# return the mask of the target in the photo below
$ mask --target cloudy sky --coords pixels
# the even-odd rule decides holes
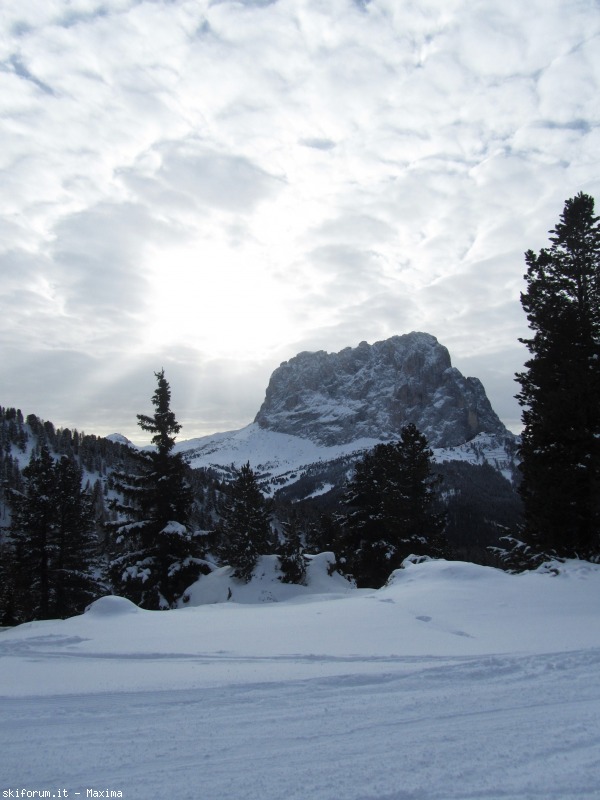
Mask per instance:
[[[272,370],[301,350],[337,350],[415,330],[430,332],[448,347],[455,367],[482,380],[497,413],[514,430],[520,426],[513,377],[528,353],[517,340],[528,333],[520,302],[525,250],[544,247],[567,198],[582,190],[600,199],[600,4],[595,0],[149,0],[2,0],[0,11],[0,403],[93,434],[123,433],[142,442],[135,415],[150,412],[156,371],[164,366],[183,438],[240,427],[254,419]]]

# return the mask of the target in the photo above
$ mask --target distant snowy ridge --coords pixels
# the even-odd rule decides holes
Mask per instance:
[[[293,482],[298,472],[318,462],[328,463],[343,457],[356,457],[379,442],[375,439],[360,439],[344,445],[332,446],[322,446],[304,437],[264,430],[255,422],[239,430],[221,433],[182,442],[176,445],[175,452],[181,452],[192,468],[211,467],[217,470],[227,470],[232,464],[238,467],[248,462],[254,470],[266,480],[278,480],[286,476]]]
[[[118,433],[114,433],[104,437],[107,439],[117,444],[121,444],[130,446],[135,448],[135,446],[127,437],[122,434]]]
[[[215,434],[179,443],[176,448],[194,468],[211,467],[226,476],[231,474],[231,465],[238,467],[247,462],[260,475],[263,489],[269,493],[296,481],[308,471],[323,473],[323,479],[312,491],[320,491],[326,483],[326,464],[347,462],[348,469],[367,450],[379,443],[398,439],[403,426],[412,422],[425,434],[438,462],[462,461],[474,464],[488,463],[510,480],[514,470],[517,438],[506,429],[493,410],[479,380],[465,377],[452,366],[448,351],[430,334],[415,332],[369,345],[365,342],[337,353],[301,353],[275,370],[270,380],[265,399],[253,423],[238,430]]]
[[[242,429],[181,442],[176,445],[176,452],[180,452],[193,468],[209,467],[227,476],[232,465],[239,467],[248,462],[261,479],[263,490],[270,494],[285,485],[294,483],[309,470],[325,469],[327,464],[339,461],[346,461],[349,469],[355,460],[383,440],[363,438],[346,444],[330,446],[317,444],[309,439],[263,429],[255,422]],[[461,461],[473,464],[489,463],[511,481],[516,449],[515,438],[511,433],[506,436],[482,433],[467,442],[449,448],[434,448],[434,457],[437,462],[452,461]]]

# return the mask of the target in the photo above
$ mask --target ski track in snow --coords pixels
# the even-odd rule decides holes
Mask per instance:
[[[269,604],[218,604],[171,612],[142,612],[120,598],[104,598],[79,618],[26,625],[0,634],[0,798],[9,790],[68,790],[69,798],[86,797],[86,789],[121,791],[128,800],[456,800],[600,800],[600,636],[598,632],[600,567],[573,561],[558,578],[542,574],[509,576],[492,569],[457,563],[430,562],[400,572],[390,586],[378,592],[323,596]],[[259,597],[265,583],[258,582],[254,590]]]
[[[453,798],[520,798],[600,798],[600,649],[569,653],[458,659],[453,663],[434,658],[425,670],[412,659],[398,659],[400,671],[287,681],[156,692],[133,692],[5,699],[2,706],[2,787],[67,788],[70,794],[90,788],[120,790],[130,799],[151,797],[220,799],[225,798],[394,800]]]

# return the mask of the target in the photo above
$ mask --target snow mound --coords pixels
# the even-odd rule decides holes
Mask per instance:
[[[103,617],[111,617],[135,614],[141,612],[141,609],[128,599],[119,596],[110,595],[97,599],[86,608],[85,613],[88,616]]]
[[[202,576],[187,589],[179,607],[194,607],[203,605],[228,602],[252,604],[280,602],[297,598],[318,597],[325,595],[332,597],[344,596],[353,590],[353,584],[334,570],[335,558],[334,553],[327,552],[307,557],[306,585],[288,584],[283,582],[278,557],[274,555],[261,556],[251,579],[247,584],[233,577],[234,568],[227,566],[217,569],[208,575]]]
[[[508,574],[492,567],[483,566],[469,562],[449,561],[442,559],[418,559],[414,557],[410,557],[404,560],[402,567],[393,571],[386,583],[386,587],[417,581],[433,581],[441,583],[445,581],[457,582],[490,580],[495,577],[501,578]]]
[[[564,579],[570,579],[585,580],[596,576],[600,576],[600,564],[573,559],[567,559],[563,561],[556,560],[545,562],[538,567],[532,574],[549,575],[560,577]]]
[[[308,560],[307,571],[307,586],[309,590],[318,594],[337,593],[347,593],[353,590],[355,587],[353,583],[345,578],[338,572],[334,570],[336,561],[335,556],[333,552],[324,552],[317,555],[305,556]]]

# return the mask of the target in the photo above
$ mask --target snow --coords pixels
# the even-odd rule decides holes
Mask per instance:
[[[374,439],[360,439],[346,445],[326,446],[317,444],[309,439],[289,434],[279,433],[262,428],[256,423],[252,423],[239,430],[202,437],[177,443],[175,450],[182,453],[194,468],[218,465],[227,466],[233,463],[239,466],[249,461],[253,469],[259,468],[263,471],[272,470],[275,475],[282,474],[290,469],[299,469],[304,465],[314,463],[320,460],[329,461],[374,446],[379,442]]]
[[[185,536],[187,532],[187,528],[182,524],[176,521],[169,521],[166,526],[162,529],[161,533],[178,535]]]
[[[125,798],[300,800],[502,800],[600,798],[600,566],[574,560],[517,576],[465,562],[407,562],[380,591],[355,589],[338,574],[328,575],[331,557],[323,553],[310,562],[306,588],[280,583],[274,558],[263,558],[255,579],[243,587],[223,568],[193,585],[187,607],[163,613],[140,610],[123,598],[105,597],[92,604],[85,614],[68,620],[35,622],[0,632],[1,757],[0,790],[67,790],[70,797],[86,797],[86,790],[122,791]]]
[[[247,584],[232,577],[234,570],[228,566],[217,569],[208,575],[202,577],[186,591],[180,607],[189,607],[229,601],[245,603],[279,602],[293,598],[327,594],[331,600],[332,594],[348,594],[355,586],[338,573],[328,574],[330,569],[335,562],[335,554],[327,552],[308,557],[306,585],[287,584],[282,582],[277,555],[260,557],[251,582]]]
[[[125,436],[119,433],[114,433],[104,437],[114,443],[127,445],[135,449],[135,445]]]
[[[510,482],[513,477],[512,473],[514,465],[514,454],[507,452],[505,439],[486,433],[481,433],[463,444],[448,448],[433,448],[434,460],[440,463],[446,461],[460,461],[476,465],[487,463],[496,469]]]
[[[358,457],[382,441],[378,439],[360,438],[347,444],[328,446],[318,444],[307,438],[264,429],[256,422],[238,430],[215,434],[177,443],[175,450],[183,455],[193,468],[208,467],[227,471],[232,464],[239,468],[247,462],[260,475],[275,480],[277,488],[281,487],[283,481],[293,483],[302,471],[319,461],[325,463],[346,457]],[[510,480],[512,456],[507,452],[505,438],[483,433],[460,445],[448,448],[433,448],[434,457],[437,462],[458,460],[474,464],[490,463]],[[262,486],[264,491],[272,491],[273,487]]]
[[[309,495],[307,495],[307,499],[313,498],[327,493],[334,488],[335,488],[333,484],[326,482],[323,484]]]
[[[87,608],[85,613],[89,616],[100,617],[113,617],[122,615],[139,614],[143,612],[136,605],[127,599],[117,596],[105,596],[95,601]]]

